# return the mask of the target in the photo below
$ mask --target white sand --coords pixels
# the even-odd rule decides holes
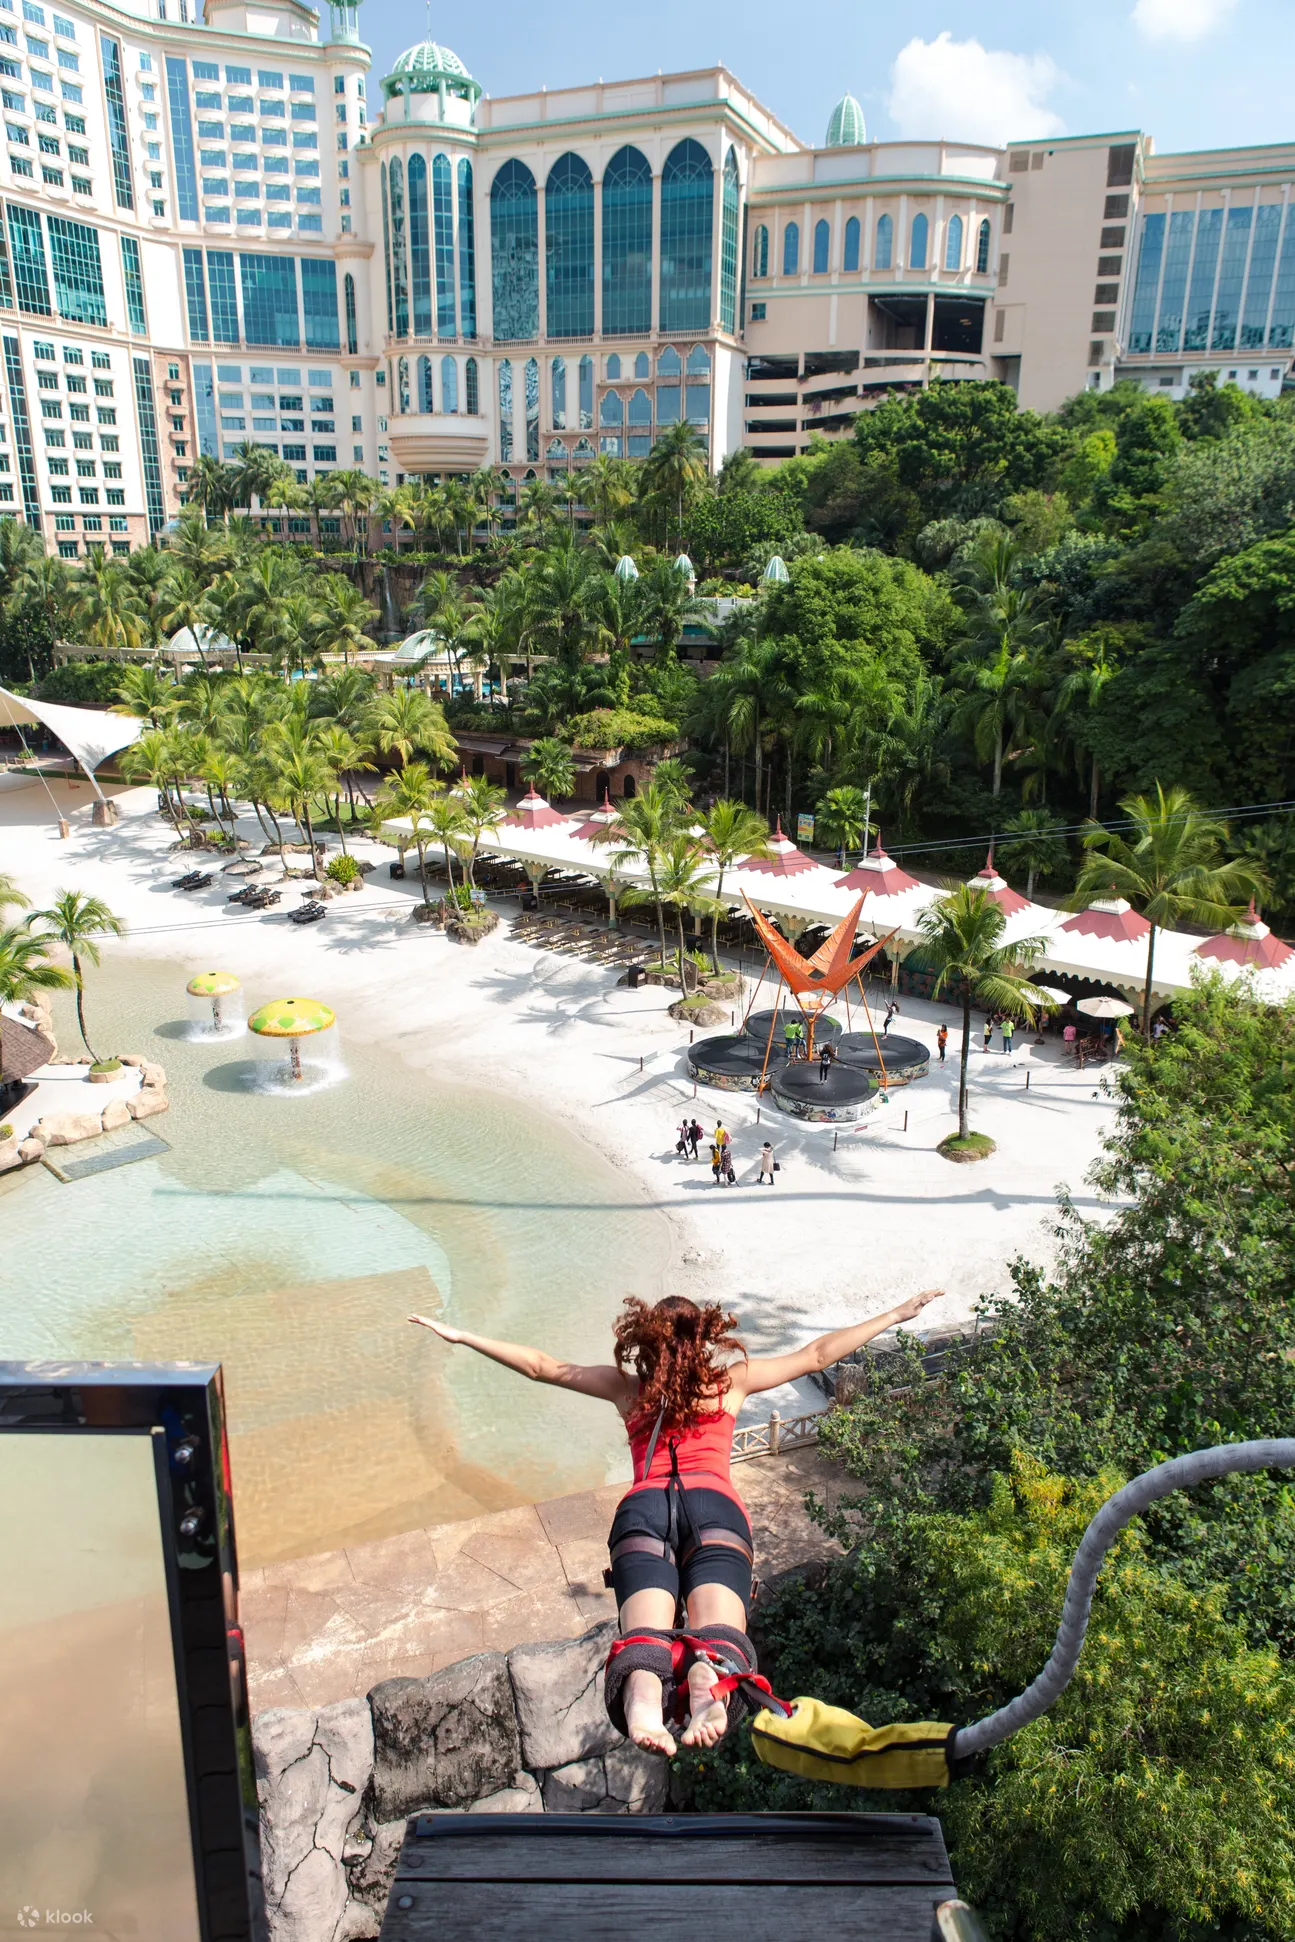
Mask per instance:
[[[803,1125],[765,1104],[758,1129],[753,1096],[701,1090],[695,1102],[683,1055],[688,1033],[666,1015],[669,992],[618,987],[616,973],[510,940],[510,902],[500,931],[473,950],[409,919],[418,886],[390,882],[385,866],[392,853],[366,841],[352,847],[379,860],[363,891],[333,900],[323,923],[294,927],[283,914],[301,900],[297,884],[286,885],[279,910],[246,917],[223,913],[230,877],[195,895],[172,891],[169,882],[198,860],[171,853],[172,836],[147,789],[115,795],[122,820],[116,830],[91,828],[89,789],[54,783],[52,794],[73,823],[70,839],[59,840],[50,794],[40,781],[0,775],[0,863],[39,905],[63,887],[100,895],[129,924],[129,937],[103,950],[175,961],[185,978],[201,968],[230,968],[245,982],[249,1007],[275,996],[314,995],[336,1008],[348,1043],[385,1042],[415,1066],[522,1097],[567,1120],[640,1183],[671,1223],[677,1290],[731,1303],[749,1337],[763,1348],[787,1347],[809,1333],[860,1318],[928,1285],[948,1292],[924,1312],[923,1324],[947,1325],[969,1317],[978,1295],[1010,1286],[1009,1264],[1019,1253],[1044,1263],[1052,1256],[1056,1192],[1064,1184],[1085,1213],[1099,1205],[1085,1178],[1111,1107],[1096,1076],[1063,1066],[1055,1042],[1036,1049],[1022,1031],[1011,1058],[975,1047],[971,1055],[972,1123],[999,1143],[988,1162],[958,1167],[936,1153],[937,1142],[956,1127],[958,1021],[951,1009],[905,998],[895,1029],[933,1044],[941,1016],[950,1024],[949,1063],[875,1112],[857,1134]],[[674,1157],[675,1128],[686,1107],[709,1130],[720,1115],[733,1135],[740,1189],[715,1189],[708,1165]],[[770,1137],[782,1166],[774,1190],[755,1185],[760,1142]]]

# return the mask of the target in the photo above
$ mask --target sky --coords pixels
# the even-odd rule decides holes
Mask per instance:
[[[362,0],[361,33],[373,50],[375,78],[389,72],[401,49],[428,36],[453,50],[489,94],[502,95],[707,66],[721,59],[803,141],[821,143],[833,104],[847,88],[863,103],[869,138],[946,137],[986,142],[1142,128],[1160,151],[1294,141],[1295,0],[995,0],[965,0],[956,8],[923,0],[817,0],[807,16],[779,0],[656,0],[624,7],[597,0],[493,0],[486,5],[446,7],[434,0]]]

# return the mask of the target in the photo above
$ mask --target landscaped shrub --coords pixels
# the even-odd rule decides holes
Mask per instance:
[[[621,750],[628,754],[643,753],[676,740],[679,732],[677,723],[625,709],[599,709],[576,717],[567,724],[567,733],[574,747],[596,751]]]
[[[348,853],[334,858],[326,865],[325,874],[334,881],[343,885],[349,885],[362,875],[359,863],[355,857]]]

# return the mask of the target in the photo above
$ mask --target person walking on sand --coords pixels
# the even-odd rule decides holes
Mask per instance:
[[[946,1053],[948,1038],[948,1026],[942,1022],[937,1031],[936,1039],[939,1064],[943,1065],[946,1060]]]
[[[691,1156],[695,1160],[698,1156],[699,1145],[703,1137],[703,1129],[695,1117],[691,1121],[688,1131],[688,1138]]]
[[[994,1025],[994,1020],[992,1015],[986,1017],[983,1030],[983,1050],[987,1053],[990,1049]]]
[[[720,1120],[716,1125],[714,1133],[715,1142],[723,1149],[727,1148],[730,1144],[730,1135]]]
[[[773,1148],[770,1142],[766,1141],[762,1146],[760,1162],[759,1184],[763,1185],[766,1181],[772,1188],[775,1184],[775,1175],[776,1165]]]
[[[745,1400],[831,1366],[895,1324],[909,1322],[944,1291],[932,1288],[864,1322],[833,1331],[786,1355],[752,1358],[734,1332],[738,1319],[720,1306],[669,1296],[652,1306],[630,1296],[615,1325],[611,1362],[587,1366],[526,1346],[485,1338],[418,1314],[408,1320],[535,1382],[556,1386],[613,1406],[622,1418],[632,1457],[633,1477],[614,1515],[608,1539],[620,1638],[613,1643],[605,1670],[604,1703],[613,1726],[645,1750],[671,1758],[676,1752],[676,1732],[686,1746],[713,1747],[741,1715],[745,1698],[716,1699],[717,1655],[758,1670],[746,1628],[752,1588],[753,1540],[750,1519],[730,1473],[734,1420]],[[682,1598],[689,1642],[677,1670],[670,1637]]]
[[[730,1143],[723,1148],[723,1164],[724,1186],[729,1187],[734,1187],[738,1184],[735,1169],[731,1145]]]
[[[1004,1015],[1001,1025],[1002,1047],[1005,1056],[1010,1056],[1013,1047],[1015,1026],[1012,1017]]]
[[[689,1157],[689,1123],[686,1117],[678,1126],[675,1150],[678,1155],[685,1158]]]
[[[723,1170],[725,1150],[719,1141],[715,1140],[711,1146],[711,1164],[714,1182],[717,1187],[721,1184],[721,1175]]]

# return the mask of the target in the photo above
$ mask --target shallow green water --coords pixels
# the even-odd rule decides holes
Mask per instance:
[[[217,1358],[225,1365],[241,1554],[248,1563],[289,1556],[603,1483],[624,1468],[623,1431],[605,1407],[530,1385],[405,1323],[411,1308],[586,1359],[606,1356],[609,1321],[624,1292],[660,1293],[668,1250],[667,1227],[631,1182],[559,1123],[490,1091],[443,1084],[392,1054],[346,1043],[344,1016],[327,1042],[334,1068],[305,1089],[269,1091],[260,1041],[193,1037],[181,968],[118,960],[90,975],[96,1043],[160,1059],[167,1069],[172,1110],[147,1124],[170,1143],[168,1153],[64,1185],[40,1167],[0,1184],[0,1357]],[[75,1050],[72,1012],[61,997],[56,1008],[61,1046]],[[281,994],[249,990],[251,1004]]]

